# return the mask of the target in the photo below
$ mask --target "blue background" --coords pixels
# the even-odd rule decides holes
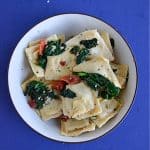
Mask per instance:
[[[68,150],[134,150],[148,150],[148,74],[148,4],[148,0],[50,0],[50,3],[47,3],[47,0],[1,0],[0,7],[0,73],[1,77],[0,84],[0,150],[28,150],[32,149],[41,150],[53,149]],[[113,25],[123,34],[130,44],[133,49],[133,52],[137,61],[139,77],[138,89],[134,104],[126,119],[114,130],[102,138],[90,142],[79,144],[67,144],[55,142],[47,139],[37,134],[26,125],[16,112],[13,106],[9,95],[7,81],[7,71],[10,57],[17,43],[24,34],[34,25],[47,18],[62,13],[84,13],[101,18]]]

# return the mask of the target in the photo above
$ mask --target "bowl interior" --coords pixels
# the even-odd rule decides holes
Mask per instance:
[[[90,140],[98,137],[103,135],[109,131],[117,125],[123,118],[127,112],[133,100],[134,94],[135,94],[137,78],[135,62],[131,52],[127,44],[119,34],[109,25],[100,20],[89,16],[78,14],[67,14],[63,15],[59,15],[48,19],[40,23],[34,27],[28,32],[25,35],[20,41],[15,49],[11,59],[9,68],[8,77],[9,88],[11,97],[14,105],[16,109],[25,122],[36,131],[41,134],[47,137],[58,141],[69,142],[81,142]],[[42,121],[33,110],[29,107],[23,94],[20,86],[23,81],[31,74],[31,70],[25,57],[24,50],[30,41],[46,37],[52,34],[65,34],[67,39],[72,36],[87,29],[98,29],[98,31],[105,30],[110,33],[111,37],[113,37],[115,41],[115,53],[120,63],[128,64],[129,68],[129,78],[126,89],[122,93],[121,97],[124,101],[124,105],[118,115],[112,119],[105,125],[100,129],[96,129],[96,131],[83,134],[77,137],[69,137],[61,136],[59,126],[55,120],[55,119],[45,122]]]

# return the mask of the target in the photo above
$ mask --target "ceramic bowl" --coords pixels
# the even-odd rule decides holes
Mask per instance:
[[[10,62],[8,74],[8,81],[9,89],[12,101],[17,111],[23,120],[34,130],[40,134],[50,139],[65,142],[82,142],[91,140],[100,137],[109,132],[121,122],[129,110],[133,101],[135,95],[137,83],[137,73],[135,60],[133,55],[129,46],[122,36],[110,25],[101,20],[94,17],[89,16],[80,14],[61,14],[63,15],[58,15],[47,19],[40,23],[35,26],[25,34],[17,45],[12,55]],[[106,124],[103,127],[92,132],[85,133],[79,136],[75,137],[68,137],[60,135],[60,126],[56,123],[55,119],[45,122],[41,120],[37,114],[28,106],[26,97],[23,94],[21,87],[21,83],[32,73],[28,63],[25,56],[24,50],[27,46],[29,42],[38,39],[42,38],[47,37],[52,34],[65,34],[67,39],[68,38],[88,29],[96,29],[99,31],[103,30],[107,31],[110,35],[115,41],[115,54],[119,62],[123,64],[128,64],[129,68],[129,79],[126,87],[124,91],[122,92],[121,99],[124,100],[124,104],[121,110],[117,116],[112,119]]]

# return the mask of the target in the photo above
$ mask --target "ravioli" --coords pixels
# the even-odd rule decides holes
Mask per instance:
[[[94,102],[94,108],[86,113],[79,115],[75,118],[78,120],[80,120],[94,116],[96,116],[102,112],[102,110],[100,106],[100,103],[98,98],[96,98]]]
[[[52,35],[47,38],[46,37],[46,42],[51,41],[55,41],[59,39],[56,34],[54,34]]]
[[[64,115],[69,117],[70,119],[72,117],[73,113],[72,109],[73,107],[73,103],[74,99],[67,98],[61,97],[62,101],[62,110]]]
[[[33,72],[37,77],[44,77],[44,69],[42,68],[38,65],[37,66],[38,61],[37,63],[38,53],[37,53],[39,46],[39,44],[37,44],[37,45],[26,48],[25,51],[26,55],[28,59],[28,61]]]
[[[37,114],[45,121],[46,121],[52,118],[56,118],[59,117],[62,113],[62,101],[59,99],[54,99],[56,100],[48,98],[46,102],[42,108],[40,109],[36,109]],[[44,83],[49,87],[47,88],[51,88],[51,86],[48,80],[47,82],[44,78],[38,78],[35,76],[33,76],[31,77],[22,83],[22,85],[21,85],[24,92],[26,91],[26,88],[28,84],[29,83],[34,80],[43,82]]]
[[[60,39],[62,41],[60,42],[65,42],[65,35],[61,34],[59,35],[53,34],[55,35],[52,35],[47,38],[46,39],[45,41],[47,42],[53,40],[55,41],[56,40]],[[40,44],[40,40],[34,40],[36,41],[32,41],[29,43],[29,47],[34,46],[38,44]]]
[[[64,34],[54,34],[46,38],[39,40],[31,41],[25,51],[26,56],[30,66],[34,75],[23,82],[21,86],[23,91],[29,98],[28,102],[31,108],[33,108],[43,121],[47,121],[53,118],[56,118],[60,120],[60,131],[62,135],[74,137],[86,132],[94,131],[96,127],[101,128],[112,118],[117,115],[122,106],[121,101],[115,99],[119,96],[119,94],[121,89],[125,88],[127,82],[129,69],[127,65],[123,64],[114,64],[115,56],[113,49],[114,48],[109,33],[105,31],[98,32],[96,29],[82,32],[66,41]],[[29,84],[32,80],[33,82]],[[102,99],[107,98],[109,99]]]
[[[119,82],[122,88],[126,88],[125,87],[127,81],[128,75],[128,69],[129,71],[128,65],[124,64],[117,64],[111,63],[111,66],[115,74],[116,75]]]
[[[44,80],[46,79],[42,78],[38,78],[34,75],[35,76],[30,77],[24,81],[21,85],[23,92],[27,91],[26,90],[26,88],[29,82],[33,81],[33,80],[45,82],[48,82]]]
[[[94,109],[94,104],[95,96],[89,87],[88,87],[82,82],[77,84],[71,85],[67,85],[67,89],[68,88],[75,93],[76,93],[76,97],[72,99],[68,98],[62,97],[63,113],[71,118],[75,118],[80,115],[86,113],[91,110]],[[85,94],[86,92],[86,96]]]
[[[57,38],[61,40],[62,43],[65,43],[65,35],[63,34],[59,34],[61,35],[57,35]]]
[[[67,136],[77,136],[81,134],[82,133],[95,130],[95,124],[90,122],[90,121],[89,119],[79,120],[72,119],[68,119],[66,122],[62,121],[61,122],[61,134]]]
[[[44,69],[38,65],[38,51],[40,44],[40,40],[36,40],[38,41],[34,41],[29,43],[29,47],[25,49],[25,52],[28,59],[28,61],[33,72],[36,76],[42,78],[40,77],[44,77]],[[56,33],[55,35],[52,35],[48,37],[45,41],[47,42],[48,41],[54,40],[58,40]]]
[[[97,46],[90,49],[90,58],[94,58],[97,57],[102,56],[106,58],[111,61],[115,60],[114,59],[114,56],[113,55],[105,43],[103,39],[97,31],[98,30],[87,30],[89,31],[85,31],[75,36],[66,42],[67,49],[70,49],[75,46],[81,46],[80,41],[83,40],[89,40],[95,38],[96,38],[98,42],[97,41]]]
[[[110,100],[105,99],[107,100],[103,99],[105,100],[100,100],[100,106],[102,110],[102,112],[97,116],[95,117],[97,118],[92,121],[97,125],[97,127],[101,128],[104,124],[105,124],[112,118],[117,114],[121,107],[121,104],[119,103],[120,102],[114,99]]]
[[[68,51],[63,52],[62,54],[54,56],[48,56],[47,59],[47,63],[45,73],[45,79],[48,80],[57,80],[66,75],[72,74],[72,69],[76,64],[75,57],[76,56],[72,54]],[[64,64],[63,66],[61,63],[62,61]]]
[[[107,46],[113,55],[113,49],[111,44],[110,39],[109,33],[105,31],[101,31],[100,34],[104,41]]]
[[[62,101],[60,100],[50,100],[48,104],[47,104],[42,108],[39,110],[39,114],[41,118],[45,121],[46,121],[52,118],[56,118],[62,115]]]
[[[84,72],[93,73],[97,73],[102,75],[108,79],[112,82],[113,82],[115,86],[121,88],[121,86],[116,76],[111,68],[111,67],[108,60],[102,57],[98,57],[100,58],[96,58],[82,63],[74,67],[73,70],[75,72]]]

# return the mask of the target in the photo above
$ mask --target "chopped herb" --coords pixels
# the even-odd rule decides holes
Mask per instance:
[[[63,92],[62,90],[60,94],[64,97],[72,98],[76,97],[76,93],[75,93],[69,89],[64,89]]]
[[[85,48],[83,48],[83,50],[82,48],[77,56],[76,61],[77,65],[78,64],[82,63],[85,59],[86,61],[86,59],[89,54],[89,50]]]
[[[29,82],[26,88],[25,95],[27,95],[31,97],[31,99],[35,100],[36,104],[36,108],[39,109],[40,109],[44,106],[43,105],[47,99],[47,98],[51,98],[54,99],[59,97],[54,93],[54,91],[48,89],[48,88],[43,82],[34,80],[30,82]]]
[[[90,49],[97,46],[97,40],[98,39],[94,38],[90,40],[84,40],[80,41],[80,45],[81,44],[85,46],[85,48]]]
[[[81,79],[85,81],[88,86],[97,91],[98,91],[98,96],[99,96],[106,99],[110,99],[119,95],[120,91],[120,88],[116,87],[113,83],[103,76],[99,74],[95,73],[78,72],[77,72],[74,72],[74,74],[78,75]]]
[[[52,56],[61,54],[64,50],[65,52],[66,45],[63,43],[61,43],[61,40],[56,40],[58,41],[48,41],[44,49],[43,54],[42,56],[39,56],[39,61],[38,65],[45,69],[47,62],[47,56]]]

